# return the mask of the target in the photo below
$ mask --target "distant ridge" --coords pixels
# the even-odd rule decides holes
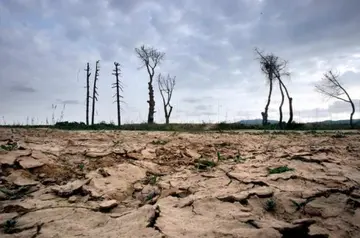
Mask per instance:
[[[323,121],[315,122],[311,122],[303,123],[304,124],[348,124],[351,122],[348,120],[327,120]],[[261,125],[262,123],[262,119],[250,119],[246,120],[242,120],[238,122],[245,125]],[[276,120],[269,120],[269,123],[272,124],[276,124],[279,122]],[[353,122],[355,124],[360,124],[360,119],[354,119]]]

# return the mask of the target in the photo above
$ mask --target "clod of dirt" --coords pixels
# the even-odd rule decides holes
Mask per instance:
[[[91,179],[89,179],[84,181],[78,180],[74,181],[62,186],[56,186],[50,189],[54,192],[54,193],[61,197],[68,197],[72,195],[81,190],[83,186],[89,183]]]
[[[0,201],[3,200],[7,200],[8,198],[8,197],[5,193],[0,190]]]
[[[199,159],[201,158],[201,154],[200,154],[197,152],[193,150],[187,149],[185,151],[185,155],[194,159]]]
[[[107,177],[111,175],[103,168],[101,168],[97,171],[104,177]]]
[[[21,186],[31,186],[39,184],[39,182],[35,181],[24,174],[25,173],[19,170],[15,170],[17,171],[10,172],[12,173],[7,177],[6,178],[7,181],[14,184],[14,185]]]
[[[77,197],[75,196],[71,196],[70,198],[69,196],[68,202],[71,203],[75,203],[77,201]]]
[[[25,169],[30,169],[40,167],[44,165],[45,164],[29,156],[24,156],[17,159],[17,161],[22,168]]]
[[[100,203],[99,208],[101,212],[108,212],[119,204],[118,203],[116,200],[109,200],[107,201],[102,201],[104,202]]]
[[[15,161],[20,157],[23,156],[29,156],[31,155],[31,151],[25,150],[17,150],[15,151],[6,152],[4,151],[0,151],[0,165],[5,165],[10,166],[14,165]]]

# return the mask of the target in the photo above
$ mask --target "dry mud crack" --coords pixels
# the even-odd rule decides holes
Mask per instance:
[[[6,150],[0,150],[0,237],[192,237],[360,237],[360,149],[360,134],[353,133],[339,139],[328,133],[319,135],[315,134],[293,133],[271,135],[264,133],[182,133],[113,131],[101,132],[76,132],[38,129],[34,130],[11,129],[0,129],[3,138],[0,142]]]

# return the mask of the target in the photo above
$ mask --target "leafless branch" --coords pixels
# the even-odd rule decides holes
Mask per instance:
[[[169,122],[169,120],[173,107],[170,103],[172,96],[173,90],[175,86],[176,80],[175,81],[176,77],[172,77],[168,74],[166,78],[160,74],[158,76],[158,82],[159,90],[161,94],[163,102],[165,117],[167,125]]]
[[[326,72],[320,83],[316,84],[315,87],[316,91],[320,93],[329,98],[333,98],[346,102],[350,104],[352,108],[352,111],[350,115],[350,124],[353,129],[353,116],[355,112],[355,107],[353,102],[350,96],[343,86],[342,85],[339,79],[339,74],[335,73],[331,70],[327,72]]]

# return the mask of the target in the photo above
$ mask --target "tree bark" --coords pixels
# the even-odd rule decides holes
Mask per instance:
[[[353,116],[355,112],[355,106],[352,100],[350,99],[349,101],[351,105],[352,109],[352,111],[350,115],[350,125],[351,129],[354,129],[353,120]]]
[[[152,84],[153,78],[154,77],[150,75],[150,80],[148,84],[149,96],[148,104],[149,104],[148,120],[148,124],[153,124],[154,122],[155,105],[154,94],[154,90]]]
[[[117,108],[117,112],[118,126],[121,126],[121,121],[120,104],[120,91],[119,78],[118,78],[119,76],[118,65],[115,64],[115,68],[116,84],[116,92]]]
[[[279,87],[281,94],[281,103],[279,107],[279,128],[282,129],[283,129],[283,125],[282,121],[283,117],[282,107],[284,103],[284,94],[281,82],[279,80]]]
[[[272,91],[273,87],[273,81],[272,74],[270,71],[269,78],[269,93],[267,103],[265,107],[265,109],[263,113],[262,112],[263,121],[263,125],[267,125],[268,123],[268,110],[271,100]]]
[[[89,125],[89,108],[90,92],[90,77],[91,73],[90,72],[90,68],[89,63],[87,63],[87,67],[86,70],[87,74],[86,87],[87,91],[86,92],[86,125]]]
[[[287,124],[288,126],[292,123],[293,119],[293,106],[292,104],[293,98],[291,97],[290,96],[286,86],[285,85],[282,81],[280,77],[278,75],[277,78],[278,79],[282,86],[285,90],[285,92],[287,96],[289,103],[289,118]]]
[[[95,109],[95,104],[97,100],[97,94],[98,96],[97,89],[97,82],[99,74],[99,66],[98,68],[99,61],[96,62],[95,74],[94,81],[92,102],[92,125],[94,125]]]

